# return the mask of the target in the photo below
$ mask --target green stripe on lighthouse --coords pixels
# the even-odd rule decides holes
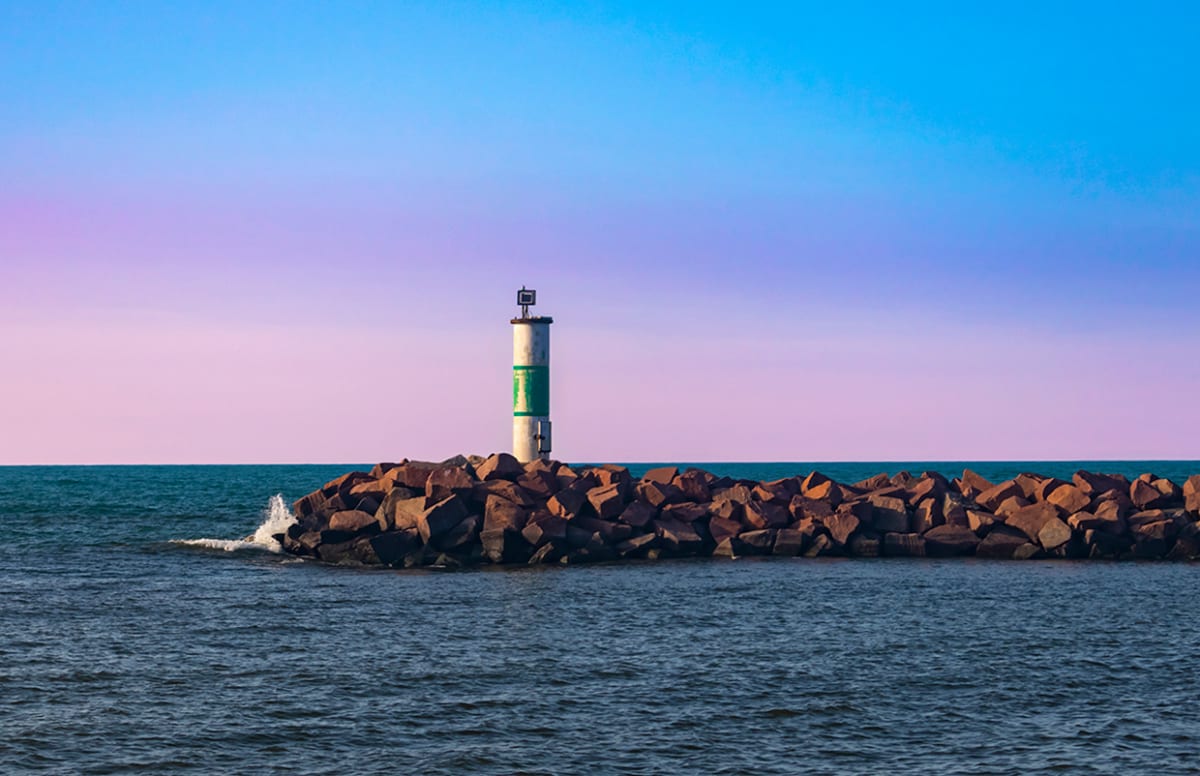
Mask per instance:
[[[549,415],[549,367],[544,365],[536,366],[513,366],[513,416],[530,416],[541,417]]]

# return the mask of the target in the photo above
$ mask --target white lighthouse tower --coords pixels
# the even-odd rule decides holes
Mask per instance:
[[[546,456],[551,452],[551,425],[549,417],[549,376],[550,328],[553,318],[529,315],[529,307],[536,304],[536,291],[523,288],[518,291],[517,303],[521,308],[521,317],[512,319],[514,352],[513,365],[513,454],[522,464]]]

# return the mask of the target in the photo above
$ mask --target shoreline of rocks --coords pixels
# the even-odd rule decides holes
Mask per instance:
[[[1200,559],[1200,474],[1181,484],[1149,473],[1136,478],[1080,471],[1067,481],[1028,472],[996,484],[969,470],[953,480],[935,472],[882,474],[854,483],[839,483],[817,472],[767,482],[721,477],[696,468],[658,467],[635,479],[626,467],[615,465],[576,467],[542,459],[523,465],[505,452],[486,457],[461,457],[438,463],[406,460],[347,473],[293,503],[297,522],[275,538],[286,552],[327,562],[401,568],[433,567],[454,568],[490,564],[584,563],[633,559],[764,556],[941,557],[1186,560]]]

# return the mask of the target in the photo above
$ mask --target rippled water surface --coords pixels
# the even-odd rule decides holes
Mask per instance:
[[[1200,631],[1196,617],[1200,567],[1192,564],[774,559],[443,572],[366,571],[322,566],[250,549],[231,552],[172,543],[172,539],[239,538],[254,531],[270,494],[297,497],[347,467],[0,468],[0,649],[0,772],[123,773],[129,772],[446,773],[929,773],[1180,773],[1200,771]],[[764,464],[744,466],[748,476],[779,476]],[[1155,472],[1178,476],[1163,463]]]

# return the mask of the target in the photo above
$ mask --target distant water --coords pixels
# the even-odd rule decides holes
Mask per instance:
[[[1200,773],[1200,630],[1195,623],[1200,567],[1194,564],[780,559],[717,560],[437,573],[324,567],[270,552],[268,523],[287,521],[287,503],[352,466],[0,467],[0,773],[631,773]],[[1179,478],[1200,472],[1198,462],[966,463],[990,479],[1030,470],[1066,477],[1078,468]],[[933,469],[957,475],[964,463],[815,464],[833,477],[850,482],[884,471]],[[810,470],[814,464],[708,464],[721,475],[768,479]]]

